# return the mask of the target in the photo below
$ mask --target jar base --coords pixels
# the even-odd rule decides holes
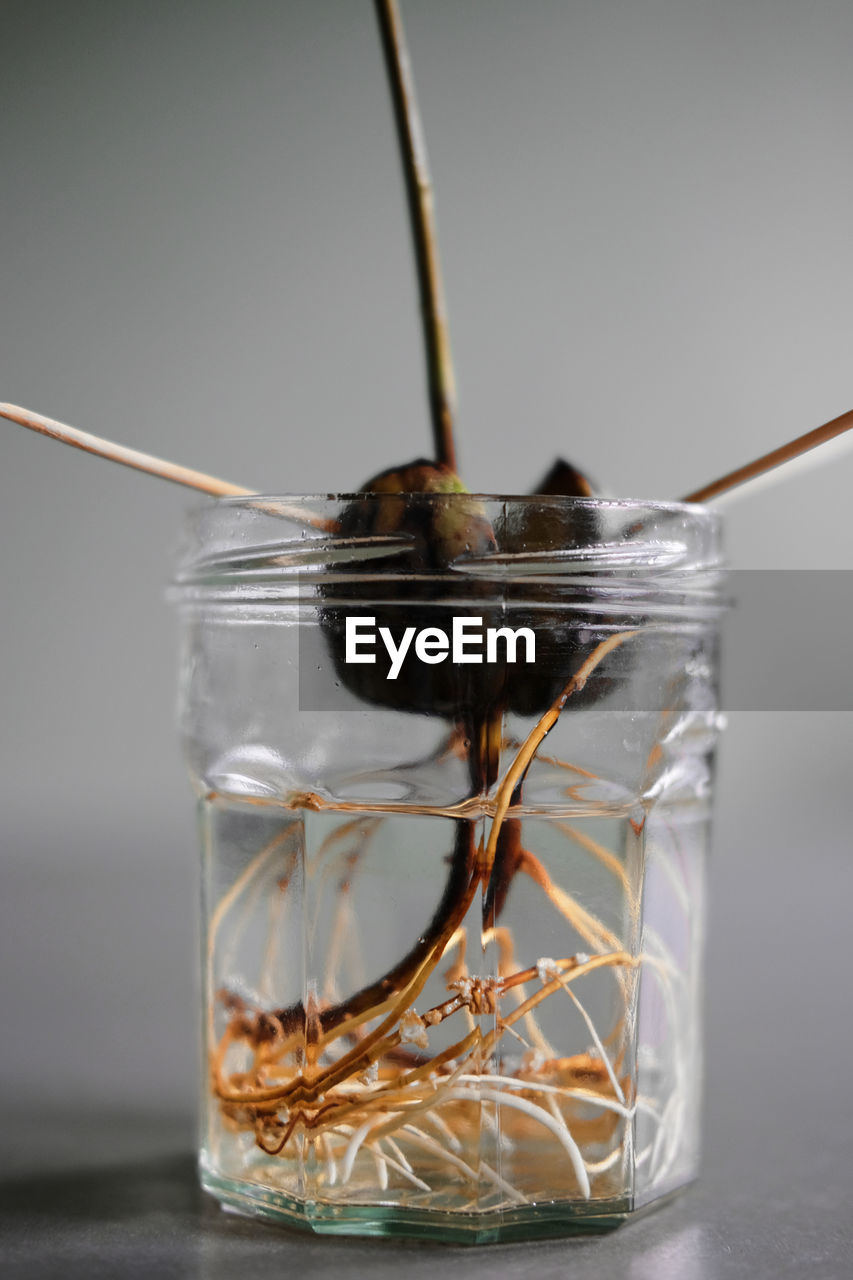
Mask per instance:
[[[223,1178],[201,1168],[201,1184],[226,1210],[322,1235],[424,1239],[456,1244],[488,1244],[611,1232],[640,1210],[632,1197],[580,1203],[563,1201],[541,1202],[513,1209],[467,1213],[458,1211],[449,1212],[390,1204],[336,1204],[318,1201],[301,1202],[269,1188]],[[662,1202],[658,1199],[651,1203],[655,1206]]]

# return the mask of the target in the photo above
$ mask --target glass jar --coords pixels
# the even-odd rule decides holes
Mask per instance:
[[[181,724],[187,759],[198,799],[203,866],[205,1079],[201,1174],[204,1187],[229,1207],[322,1232],[485,1242],[604,1229],[688,1182],[697,1168],[702,1064],[700,998],[706,858],[718,713],[717,681],[722,572],[718,517],[700,506],[630,501],[433,494],[229,499],[208,503],[191,514],[174,591],[182,619]]]

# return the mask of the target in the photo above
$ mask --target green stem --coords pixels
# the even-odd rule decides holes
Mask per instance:
[[[438,250],[432,188],[423,133],[418,111],[413,78],[397,0],[376,0],[376,10],[389,79],[406,186],[417,268],[426,356],[431,417],[437,461],[456,471],[457,467],[453,432],[456,407],[455,383]]]

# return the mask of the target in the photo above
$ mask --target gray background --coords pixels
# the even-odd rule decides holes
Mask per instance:
[[[471,488],[511,492],[529,488],[559,450],[617,494],[671,498],[851,407],[853,164],[853,8],[847,0],[406,1],[405,13],[433,166],[460,393],[460,465]],[[363,2],[6,0],[0,5],[2,208],[0,247],[0,396],[151,452],[269,491],[352,489],[377,469],[429,450],[415,300],[400,177],[371,5]],[[116,1118],[115,1144],[137,1117],[190,1116],[196,1084],[194,813],[174,734],[175,623],[161,597],[188,494],[1,424],[0,443],[0,920],[2,1093],[18,1160],[63,1149],[83,1159],[68,1118],[96,1112]],[[839,1205],[851,1203],[853,1134],[843,1063],[852,1048],[845,948],[851,897],[851,715],[733,714],[721,756],[709,961],[708,1158],[697,1219],[658,1216],[655,1273],[686,1274],[677,1239],[688,1243],[693,1275],[733,1273],[762,1257],[777,1276],[788,1263],[840,1275]],[[737,568],[852,568],[851,457],[731,505],[726,542]],[[783,1222],[809,1256],[778,1244]]]

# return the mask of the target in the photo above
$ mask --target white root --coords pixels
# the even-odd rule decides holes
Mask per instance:
[[[400,1147],[390,1135],[385,1135],[382,1141],[390,1147],[395,1156],[408,1172],[413,1172],[411,1165]],[[379,1145],[379,1141],[377,1138],[377,1145]]]
[[[381,1157],[386,1167],[391,1167],[419,1190],[431,1193],[431,1186],[413,1173],[410,1163],[404,1158],[399,1161],[389,1156],[383,1151]],[[378,1140],[374,1145],[377,1150],[381,1147]],[[385,1143],[389,1142],[386,1136]]]
[[[433,1110],[426,1112],[425,1119],[431,1123],[443,1136],[452,1150],[457,1152],[462,1150],[462,1144],[456,1135],[447,1123],[439,1113]]]
[[[460,1158],[445,1151],[437,1142],[415,1126],[407,1123],[401,1136],[415,1145],[448,1161],[475,1185],[479,1175],[473,1168]],[[506,1194],[514,1204],[523,1204],[528,1202],[525,1196],[505,1180],[482,1159],[479,1165],[479,1172]],[[468,1095],[463,1095],[469,1101]]]
[[[607,1171],[615,1165],[619,1160],[622,1153],[620,1147],[617,1146],[604,1158],[596,1162],[585,1161],[585,1166],[589,1175],[594,1176]]]
[[[555,978],[569,997],[574,1003],[582,1017],[592,1038],[599,1056],[603,1063],[616,1096],[621,1103],[625,1105],[625,1097],[607,1053],[592,1019],[582,1003],[563,976],[554,966],[548,970],[549,978]]]
[[[356,1157],[361,1146],[370,1131],[382,1122],[383,1116],[370,1115],[354,1132],[347,1145],[341,1164],[341,1182],[345,1184],[350,1178]]]
[[[466,1084],[492,1083],[506,1088],[537,1092],[565,1097],[599,1106],[603,1109],[613,1111],[626,1118],[632,1118],[636,1109],[649,1109],[648,1105],[644,1108],[639,1108],[639,1102],[633,1107],[592,1091],[576,1087],[550,1085],[543,1082],[535,1082],[510,1076],[464,1074],[459,1077],[459,1081]]]
[[[527,1100],[498,1090],[481,1088],[475,1092],[460,1088],[452,1091],[452,1096],[462,1100],[478,1100],[484,1098],[520,1111],[539,1122],[555,1136],[569,1156],[584,1198],[590,1198],[590,1185],[579,1146],[571,1134],[564,1120],[560,1123],[541,1107]]]

